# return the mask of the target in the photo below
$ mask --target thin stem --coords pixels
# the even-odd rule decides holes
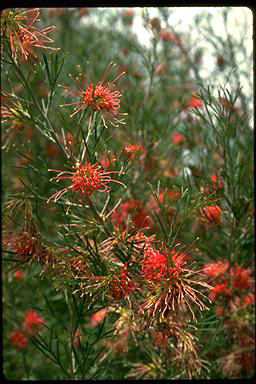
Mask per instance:
[[[92,211],[95,218],[103,227],[107,235],[112,237],[112,233],[111,232],[107,226],[105,221],[104,221],[102,217],[98,212],[94,206],[90,198],[85,196],[86,204],[87,202],[91,210]]]

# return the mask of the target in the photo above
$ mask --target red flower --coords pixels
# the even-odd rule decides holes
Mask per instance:
[[[156,17],[155,17],[151,19],[150,22],[152,28],[158,30],[160,29],[160,20]]]
[[[122,14],[123,16],[130,17],[134,15],[134,11],[131,7],[130,9],[124,10]]]
[[[213,291],[210,294],[210,298],[212,301],[216,301],[217,300],[219,296],[229,297],[233,296],[233,293],[228,289],[227,284],[223,283],[225,284],[219,284],[215,286]]]
[[[91,321],[90,321],[92,326],[96,326],[104,320],[107,314],[107,309],[105,308],[102,309],[94,313],[91,317]]]
[[[139,200],[133,199],[129,201],[121,204],[120,203],[120,208],[113,213],[112,217],[114,222],[125,227],[126,221],[129,215],[132,214],[131,219],[136,228],[141,229],[139,228],[146,227],[150,227],[151,223],[148,214],[143,205]]]
[[[220,189],[224,188],[224,184],[221,176],[218,176],[214,175],[212,176],[211,177],[211,178],[214,190],[216,190],[216,191]]]
[[[225,308],[221,306],[217,306],[215,311],[216,311],[217,316],[222,316],[224,314],[225,310]]]
[[[51,144],[48,146],[47,147],[47,153],[49,157],[53,159],[56,158],[56,154],[57,155],[59,151],[59,147],[55,144],[53,144],[55,143]]]
[[[126,154],[130,160],[134,160],[136,157],[141,155],[145,152],[143,148],[140,144],[135,145],[127,144],[124,150]]]
[[[133,291],[135,287],[133,282],[130,279],[129,274],[127,269],[127,265],[124,265],[120,274],[120,276],[115,276],[111,282],[110,281],[109,287],[115,300],[119,300],[125,297],[132,291]]]
[[[126,71],[122,71],[111,83],[103,84],[110,71],[117,65],[112,62],[110,62],[105,71],[101,81],[96,84],[90,83],[90,85],[81,73],[79,75],[76,79],[72,79],[70,74],[71,79],[77,86],[77,88],[73,88],[62,85],[58,85],[66,90],[65,91],[75,96],[80,98],[80,101],[73,102],[68,104],[64,104],[60,106],[65,106],[76,105],[74,111],[71,115],[71,117],[82,110],[89,107],[94,111],[100,111],[102,114],[102,118],[105,125],[105,120],[109,122],[112,126],[117,126],[116,122],[123,124],[125,123],[116,117],[118,115],[126,115],[119,112],[121,93],[118,91],[112,91],[111,89],[115,84],[115,83]]]
[[[73,256],[69,261],[69,263],[70,267],[74,269],[76,271],[82,274],[86,274],[86,273],[88,269],[88,265],[84,258],[81,256]]]
[[[244,268],[238,265],[234,267],[232,267],[231,273],[233,285],[234,288],[239,290],[244,289],[251,287],[252,283],[249,276],[250,272],[251,272],[249,268],[247,269]]]
[[[184,135],[178,133],[174,133],[172,136],[172,143],[174,144],[178,144],[176,145],[183,143],[186,139]]]
[[[157,332],[155,340],[155,348],[164,348],[166,347],[168,343],[168,339],[167,335],[161,332]]]
[[[206,206],[202,208],[202,214],[203,212],[202,221],[205,223],[217,223],[221,224],[221,219],[220,217],[222,213],[222,211],[220,207],[216,205],[212,206]]]
[[[189,101],[188,99],[186,106],[189,108],[202,108],[203,106],[203,104],[201,100],[200,99],[196,97],[192,97]]]
[[[3,237],[3,244],[9,247],[20,256],[21,260],[22,262],[25,256],[31,255],[31,256],[36,253],[37,237],[36,239],[35,234],[30,231],[20,231],[19,233],[12,235]]]
[[[166,65],[162,63],[158,64],[155,70],[156,75],[161,76],[161,75],[165,75],[167,71]]]
[[[12,344],[16,347],[20,349],[24,349],[27,347],[28,343],[28,339],[26,335],[24,334],[22,330],[15,330],[11,332],[9,338]]]
[[[110,165],[116,161],[116,159],[114,155],[109,153],[107,156],[102,156],[101,154],[100,159],[101,166],[107,170],[112,166]]]
[[[25,313],[25,318],[23,326],[24,331],[31,336],[37,333],[38,330],[44,325],[44,321],[43,317],[41,317],[39,313],[35,311],[29,311]]]
[[[255,295],[256,294],[249,292],[242,301],[242,305],[241,303],[242,308],[244,308],[248,306],[249,305],[254,304],[255,306]]]
[[[122,20],[125,25],[132,25],[134,14],[134,10],[130,8],[131,9],[124,10],[122,13]]]
[[[229,264],[227,261],[223,261],[221,260],[215,263],[211,263],[205,264],[205,272],[206,274],[214,279],[221,275],[225,273],[229,266]]]
[[[16,280],[20,281],[24,280],[24,276],[25,274],[23,270],[18,270],[15,272],[15,276]]]
[[[53,197],[55,202],[64,194],[70,190],[71,188],[73,192],[79,192],[86,196],[91,196],[95,191],[104,192],[109,192],[110,190],[108,183],[113,182],[120,184],[125,187],[125,185],[119,181],[113,179],[108,175],[115,173],[119,174],[124,172],[118,171],[109,171],[107,172],[100,167],[96,162],[96,164],[86,163],[85,165],[77,164],[75,172],[52,170],[51,169],[48,171],[60,172],[57,176],[51,179],[58,181],[64,179],[71,179],[72,183],[69,187],[67,187],[56,193],[48,199],[48,203]],[[70,175],[64,175],[65,173]]]
[[[161,252],[149,244],[144,251],[144,258],[141,262],[142,266],[142,273],[147,280],[152,281],[156,281],[162,278],[167,277],[167,260],[166,255]],[[169,270],[171,277],[177,277],[181,272],[181,268],[183,264],[183,254],[179,254],[172,250],[172,265]]]
[[[164,41],[170,41],[176,44],[179,44],[179,38],[173,33],[169,30],[165,29],[162,29],[160,32],[160,39],[162,39]]]
[[[37,58],[33,51],[34,47],[39,48],[55,50],[59,50],[59,48],[55,48],[43,45],[46,43],[51,43],[54,41],[46,35],[54,30],[55,26],[48,27],[42,30],[38,29],[33,26],[34,23],[39,21],[39,8],[35,8],[23,11],[19,10],[4,10],[1,15],[2,20],[5,22],[6,26],[4,30],[4,35],[6,35],[9,39],[11,47],[12,56],[16,58],[18,53],[22,55],[26,61],[30,56]]]

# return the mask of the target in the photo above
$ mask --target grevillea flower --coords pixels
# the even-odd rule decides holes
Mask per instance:
[[[20,102],[16,101],[13,96],[4,91],[4,95],[8,96],[8,102],[5,106],[1,106],[1,122],[10,124],[11,123],[5,131],[2,137],[3,144],[2,149],[8,149],[12,143],[15,135],[19,132],[24,131],[25,125],[25,121],[30,118],[28,111],[24,109]]]
[[[156,249],[152,246],[148,245],[144,250],[144,258],[141,262],[142,266],[142,273],[146,279],[150,281],[154,281],[162,279],[167,277],[167,260],[166,255],[162,253]],[[181,268],[183,264],[183,254],[178,254],[173,249],[171,253],[172,255],[172,263],[173,265],[169,267],[169,275],[173,277],[177,276],[181,273],[182,269]]]
[[[205,264],[205,273],[210,277],[213,279],[215,279],[226,272],[229,266],[229,263],[226,261],[220,260],[215,263],[211,263]]]
[[[134,290],[135,287],[133,282],[130,279],[129,273],[127,267],[126,263],[122,269],[120,275],[121,276],[114,276],[111,280],[109,284],[109,287],[113,297],[115,300],[119,300],[127,296],[130,292]]]
[[[119,112],[121,93],[116,90],[112,90],[117,80],[126,73],[123,71],[111,82],[104,83],[111,70],[117,65],[112,62],[110,62],[106,69],[100,82],[93,84],[92,82],[88,83],[86,79],[81,73],[74,79],[69,74],[70,79],[76,84],[77,88],[73,88],[59,84],[60,87],[64,88],[66,92],[80,98],[80,101],[70,103],[61,105],[62,106],[75,106],[74,112],[71,115],[71,117],[77,113],[89,107],[93,111],[100,111],[104,124],[107,122],[114,126],[118,126],[118,124],[124,124],[125,122],[116,117],[119,115],[126,115]]]
[[[20,281],[24,280],[24,278],[25,272],[22,270],[18,270],[15,272],[15,276],[16,280]]]
[[[35,334],[41,329],[45,322],[44,318],[40,316],[40,314],[36,311],[27,311],[25,315],[25,321],[24,319],[23,329],[25,332],[31,336]]]
[[[28,230],[24,230],[15,234],[3,236],[3,244],[8,247],[19,256],[20,263],[21,262],[25,262],[31,258],[36,252],[37,240],[36,235],[34,231]]]
[[[201,216],[202,222],[203,222],[207,224],[214,223],[222,224],[221,223],[221,216],[222,212],[221,208],[217,205],[213,205],[211,206],[207,206],[203,207],[201,211],[202,213],[202,218]]]
[[[200,285],[209,289],[213,289],[206,282],[190,278],[190,276],[200,275],[205,276],[198,271],[194,271],[188,268],[184,256],[189,251],[183,252],[177,252],[173,249],[169,251],[162,243],[161,251],[154,248],[151,244],[147,244],[144,249],[144,259],[140,262],[142,266],[141,273],[144,278],[145,282],[151,286],[152,294],[142,303],[140,310],[147,317],[149,322],[156,321],[164,321],[166,315],[170,313],[179,316],[180,311],[184,314],[187,306],[195,322],[196,318],[191,303],[195,303],[201,310],[207,309],[206,305],[200,300],[200,295],[209,300],[205,295],[193,286]]]
[[[133,9],[127,9],[122,12],[122,20],[125,25],[132,25],[134,16],[134,12],[135,13]]]
[[[79,256],[73,256],[69,261],[69,266],[73,269],[80,274],[85,275],[88,270],[88,265],[84,258],[85,257]]]
[[[220,189],[224,188],[224,184],[221,176],[212,175],[211,178],[212,183],[214,190],[218,191]]]
[[[158,64],[155,70],[156,75],[161,76],[166,74],[167,72],[167,68],[165,64],[161,63],[159,64]]]
[[[184,135],[178,133],[174,133],[172,136],[172,143],[177,145],[183,143],[186,139]]]
[[[55,26],[48,27],[41,30],[34,27],[33,23],[40,21],[39,16],[39,8],[33,8],[25,11],[9,9],[3,11],[1,16],[1,20],[4,26],[2,29],[4,38],[6,35],[10,42],[12,55],[15,59],[18,53],[20,54],[27,60],[30,55],[37,57],[34,53],[34,48],[40,48],[47,49],[56,50],[60,49],[43,45],[46,43],[51,43],[54,41],[46,35],[54,30]]]
[[[155,348],[161,348],[159,349],[165,348],[167,347],[168,341],[168,336],[162,332],[159,331],[155,336]]]
[[[92,315],[91,318],[90,322],[92,326],[96,326],[102,322],[105,318],[107,314],[107,308],[103,308]]]
[[[125,147],[124,151],[130,160],[134,160],[137,157],[144,154],[145,150],[143,148],[140,144],[133,145],[129,144],[128,143]]]
[[[251,305],[254,304],[255,306],[255,294],[251,292],[249,292],[244,298],[242,301],[241,306],[243,308],[248,307],[246,306]]]
[[[252,286],[252,282],[250,278],[250,275],[251,271],[248,267],[247,269],[239,265],[236,266],[231,269],[231,271],[232,283],[234,288],[240,291],[243,289],[249,288]]]
[[[189,108],[202,108],[203,106],[202,100],[197,97],[193,96],[190,100],[188,100],[186,105],[188,109]]]
[[[169,30],[167,29],[162,29],[160,32],[160,39],[164,41],[170,41],[176,44],[180,41],[179,40],[178,36]]]
[[[61,196],[70,190],[74,192],[78,192],[82,194],[82,196],[91,196],[95,191],[104,192],[109,192],[110,190],[108,183],[113,182],[117,183],[125,187],[123,183],[117,180],[112,179],[110,175],[115,173],[120,175],[124,173],[121,171],[106,171],[97,164],[85,163],[87,164],[77,164],[75,167],[75,172],[65,171],[61,171],[49,169],[48,171],[59,172],[59,174],[51,179],[52,180],[61,181],[59,180],[70,179],[71,181],[71,185],[59,191],[49,198],[48,203],[52,198],[56,202]]]
[[[148,213],[143,205],[140,201],[135,199],[132,199],[128,201],[121,204],[120,205],[119,209],[115,210],[112,215],[112,218],[113,222],[125,228],[125,227],[127,223],[128,216],[131,215],[131,218],[132,222],[137,229],[140,229],[144,227],[151,227],[151,222]]]
[[[222,284],[215,285],[213,290],[210,294],[210,299],[213,301],[215,301],[220,297],[218,296],[225,297],[229,298],[233,296],[233,294],[231,290],[228,287],[226,283]]]
[[[101,155],[100,157],[100,161],[101,165],[105,170],[109,170],[112,164],[116,161],[116,156],[115,158],[114,154],[109,153],[105,156]]]
[[[19,349],[24,349],[27,347],[28,343],[28,339],[27,337],[22,330],[15,330],[10,333],[9,338],[12,344]]]

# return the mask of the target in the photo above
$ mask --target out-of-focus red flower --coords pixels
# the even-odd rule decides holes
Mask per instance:
[[[179,133],[173,133],[171,139],[172,139],[172,143],[176,145],[183,143],[186,139],[185,136]]]
[[[167,335],[161,332],[157,332],[155,339],[155,348],[159,348],[161,349],[166,347],[168,342],[168,338]]]
[[[188,100],[186,104],[187,108],[202,108],[203,106],[203,101],[196,97],[193,97],[189,100]]]
[[[126,154],[130,160],[134,160],[135,158],[140,156],[144,154],[145,152],[144,148],[139,144],[134,145],[128,144],[127,143],[124,150]]]
[[[93,327],[94,325],[94,327],[101,323],[105,318],[107,314],[107,309],[105,308],[103,308],[92,315],[91,318],[90,322]]]
[[[249,292],[242,301],[241,306],[243,308],[247,307],[249,305],[254,304],[255,306],[255,294],[251,292]]]
[[[15,276],[16,280],[20,281],[24,280],[24,275],[25,275],[24,271],[20,269],[21,270],[17,270],[15,273]]]
[[[63,16],[68,10],[68,8],[60,7],[56,8],[44,8],[44,9],[47,13],[49,17],[57,18]]]
[[[226,98],[222,98],[222,96],[219,100],[221,105],[223,106],[223,108],[227,110],[230,109],[231,103],[230,105],[230,101]],[[231,109],[232,112],[238,112],[238,108],[235,106],[234,105]]]
[[[158,30],[160,29],[160,20],[156,17],[155,17],[151,19],[150,22],[152,28]]]
[[[100,157],[100,162],[102,166],[105,170],[109,170],[110,169],[112,164],[116,161],[116,157],[112,154],[110,153],[104,156],[102,154]]]
[[[160,32],[160,39],[164,41],[169,41],[174,43],[177,44],[179,43],[179,39],[178,36],[169,30],[167,29],[162,29]]]
[[[113,222],[124,227],[125,227],[127,218],[130,213],[131,215],[131,219],[133,223],[137,229],[140,229],[144,227],[151,227],[151,222],[148,213],[143,205],[140,201],[135,199],[132,199],[127,202],[120,204],[119,209],[118,209],[114,211],[112,216]]]
[[[216,307],[216,311],[215,309],[217,315],[220,317],[223,316],[224,312],[225,312],[225,308],[221,306]]]
[[[215,279],[226,272],[229,266],[229,262],[221,260],[220,260],[215,263],[211,263],[205,264],[205,274],[206,274],[212,278]]]
[[[228,287],[226,283],[222,284],[219,284],[215,286],[213,290],[210,294],[210,298],[212,301],[216,301],[219,297],[220,296],[228,297],[232,297],[233,295],[232,291],[228,289]]]
[[[74,144],[74,138],[73,134],[69,133],[68,131],[65,135],[66,144],[69,148],[73,148]]]
[[[221,176],[212,175],[211,177],[212,183],[214,190],[216,190],[216,191],[220,189],[224,188],[224,184]]]
[[[36,311],[28,311],[27,313],[26,311],[23,327],[24,332],[31,336],[34,335],[41,329],[45,322],[44,318]]]
[[[22,330],[15,330],[10,333],[9,338],[11,342],[16,348],[21,349],[26,349],[26,348],[28,344],[28,338],[24,333]]]
[[[17,233],[12,235],[7,235],[3,237],[3,243],[4,245],[9,247],[12,251],[16,252],[20,257],[21,261],[25,261],[23,260],[25,256],[31,256],[36,253],[37,237],[36,239],[35,233],[33,233],[29,231],[21,231]]]
[[[158,64],[155,70],[156,75],[161,76],[166,74],[167,72],[167,68],[165,64],[161,63],[159,64]]]
[[[132,25],[135,12],[134,11],[131,7],[130,9],[127,9],[122,12],[122,20],[125,25]]]
[[[129,50],[127,47],[122,49],[122,53],[126,56],[128,56],[129,52]]]
[[[40,83],[38,87],[39,94],[44,97],[47,97],[48,95],[48,91],[47,87],[44,83]]]
[[[49,157],[53,159],[56,158],[57,155],[59,151],[59,147],[56,144],[52,143],[54,144],[50,144],[47,148],[47,153]]]
[[[130,8],[131,9],[127,9],[123,11],[122,15],[127,17],[134,16],[134,9]]]
[[[250,288],[252,284],[252,282],[250,278],[250,274],[251,270],[249,268],[247,269],[239,265],[232,267],[231,272],[233,287],[239,291],[243,289]]]
[[[221,224],[221,217],[222,211],[220,207],[216,205],[212,206],[206,206],[202,208],[202,222],[207,223],[205,224],[216,223]]]
[[[79,329],[77,329],[73,337],[72,344],[74,348],[76,348],[80,347],[83,337],[82,334]]]
[[[80,16],[85,16],[89,15],[90,11],[90,9],[85,7],[81,7],[83,8],[79,8],[79,12]]]

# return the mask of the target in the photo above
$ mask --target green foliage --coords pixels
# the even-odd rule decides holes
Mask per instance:
[[[34,46],[25,61],[21,51],[14,56],[12,45],[17,35],[10,39],[9,30],[21,31],[12,11],[3,10],[1,22],[2,51],[3,241],[3,356],[5,377],[10,380],[100,380],[192,378],[247,378],[253,375],[252,347],[254,316],[252,300],[253,290],[254,209],[253,202],[253,138],[251,94],[242,88],[242,83],[251,88],[251,61],[243,40],[238,41],[229,33],[228,20],[232,9],[223,7],[220,11],[226,38],[214,32],[211,16],[203,11],[194,21],[202,39],[213,47],[217,59],[215,68],[205,76],[203,60],[207,54],[200,43],[194,45],[189,31],[180,32],[170,22],[173,8],[159,7],[157,19],[152,19],[148,8],[134,9],[136,16],[120,9],[82,8],[56,8],[40,10],[40,21],[35,21],[35,27],[43,29],[53,24],[57,27],[50,34],[53,41],[48,45],[61,48],[53,52]],[[29,335],[27,348],[18,348],[9,336],[13,330],[24,330],[24,317],[29,309],[37,312],[44,318],[44,326],[33,335]],[[121,99],[119,112],[128,114],[120,117],[106,109],[106,87],[125,70],[111,90],[117,92],[113,100]],[[89,193],[81,193],[88,171],[84,166],[89,163],[98,165],[95,177],[101,178],[101,186]],[[138,40],[131,25],[135,17],[141,20],[149,35],[149,46],[143,46]],[[228,267],[213,278],[206,267],[227,263]],[[215,287],[222,284],[233,293],[214,298]],[[248,62],[247,71],[239,69],[241,54]],[[65,105],[83,101],[81,112],[74,114],[74,108],[79,104]],[[93,85],[92,102],[87,93],[89,85]],[[82,90],[78,88],[77,78],[84,78]],[[108,65],[112,69],[105,80],[103,74]],[[106,86],[103,95],[98,92],[97,85]],[[22,279],[15,273],[22,269],[26,276]],[[241,344],[240,335],[246,334],[246,344]],[[249,300],[248,307],[241,304],[245,298]],[[63,86],[75,89],[70,94]],[[213,302],[204,304],[210,296]],[[232,357],[234,363],[226,363]]]

